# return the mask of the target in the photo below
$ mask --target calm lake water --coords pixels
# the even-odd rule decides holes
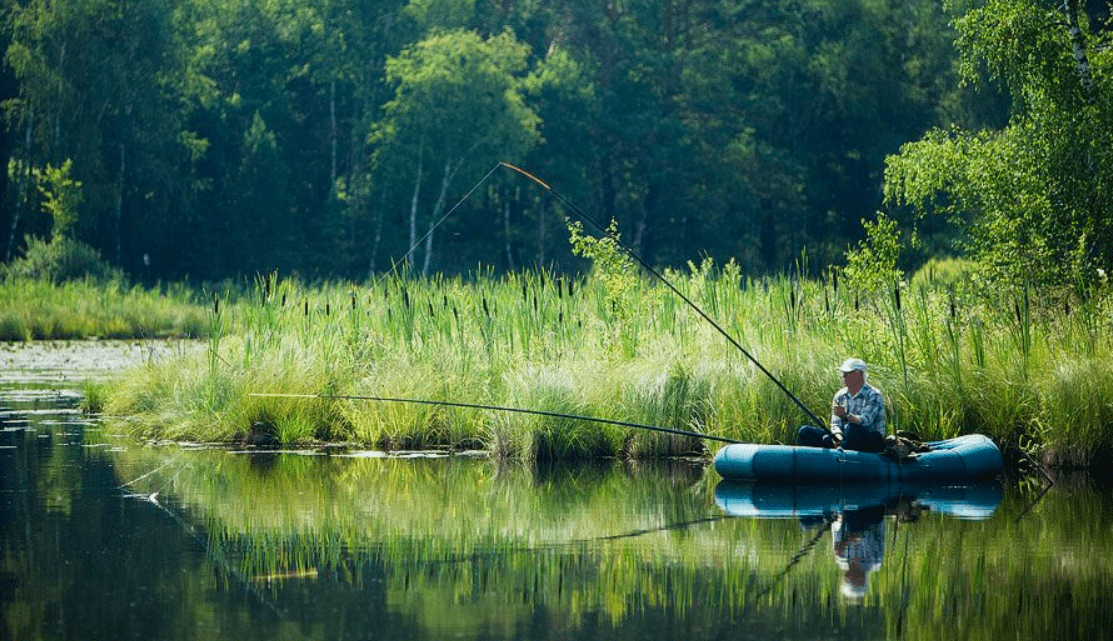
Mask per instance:
[[[540,467],[465,457],[385,456],[375,452],[258,454],[175,445],[153,446],[113,435],[118,426],[79,414],[80,381],[176,348],[118,345],[9,350],[0,361],[0,638],[16,640],[219,639],[476,639],[685,639],[1106,639],[1113,620],[1113,493],[1090,477],[1061,477],[1047,493],[1037,480],[1001,482],[971,487],[833,488],[734,485],[720,482],[703,462],[621,463]]]

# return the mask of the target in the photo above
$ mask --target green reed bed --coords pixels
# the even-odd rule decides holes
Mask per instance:
[[[99,338],[148,338],[174,336],[201,336],[207,329],[205,306],[196,303],[192,292],[186,286],[170,286],[153,290],[114,281],[100,282],[81,280],[55,284],[48,280],[0,279],[0,340],[9,341]]]
[[[368,285],[306,285],[295,280],[263,279],[241,296],[215,295],[208,311],[205,354],[130,372],[112,392],[106,411],[136,417],[136,433],[152,438],[237,441],[257,423],[291,444],[339,441],[389,449],[480,447],[507,457],[548,458],[673,455],[698,450],[696,441],[578,420],[400,403],[259,397],[251,394],[359,395],[449,401],[523,408],[685,429],[752,442],[788,442],[807,416],[737,349],[662,284],[637,278],[622,282],[530,272],[498,277],[482,271],[465,278],[386,278]],[[838,381],[835,365],[849,355],[871,363],[870,381],[884,390],[890,402],[890,428],[913,430],[930,439],[982,431],[1004,445],[1043,446],[1049,459],[1084,465],[1094,452],[1113,447],[1113,372],[1110,367],[1111,299],[1096,294],[1073,304],[1025,290],[997,291],[904,284],[870,295],[831,282],[790,278],[746,279],[731,266],[718,271],[708,263],[666,276],[823,420]]]

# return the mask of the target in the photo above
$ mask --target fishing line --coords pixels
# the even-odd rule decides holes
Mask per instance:
[[[460,402],[359,395],[297,394],[275,393],[253,393],[248,396],[260,397],[335,400],[361,400],[429,405],[488,410],[527,414],[573,420],[579,420],[647,430],[702,439],[713,440],[728,443],[740,443],[741,441],[690,431],[601,418],[574,415],[549,411]]]
[[[688,297],[630,248],[621,242],[618,237],[606,229],[567,198],[538,177],[521,168],[506,162],[501,162],[500,165],[521,174],[543,188],[568,207],[578,216],[615,242],[618,246],[647,271],[662,282],[742,353],[783,392],[817,425],[821,426],[826,423],[821,420],[776,377],[769,371],[746,349]]]
[[[372,287],[376,287],[389,275],[397,272],[398,265],[405,262],[408,257],[447,219],[466,201],[471,197],[473,193],[493,175],[502,165],[502,163],[498,163],[481,179],[457,202],[418,239],[415,242],[396,262],[392,261],[392,268],[377,281]]]

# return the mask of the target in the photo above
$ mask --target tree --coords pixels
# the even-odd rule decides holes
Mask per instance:
[[[460,173],[470,182],[501,160],[515,162],[537,142],[538,117],[526,104],[521,90],[529,50],[508,32],[485,39],[468,30],[437,32],[386,61],[386,77],[396,85],[394,98],[385,105],[384,119],[377,124],[374,133],[379,162],[395,176],[409,174],[413,188],[409,211],[410,247],[416,246],[419,212],[422,206],[429,207],[421,273],[428,273],[434,253],[434,229],[446,209],[449,193]],[[427,171],[433,184],[425,184]]]
[[[969,231],[968,250],[995,276],[1034,283],[1062,284],[1079,277],[1092,278],[1098,269],[1113,269],[1113,221],[1108,214],[1113,203],[1113,117],[1110,90],[1111,55],[1106,51],[1107,34],[1092,32],[1076,0],[1061,5],[1030,0],[990,0],[979,6],[968,6],[955,22],[964,78],[975,82],[980,70],[1006,87],[1014,102],[1008,124],[1000,129],[935,129],[888,160],[885,181],[886,202],[893,206],[911,206],[919,215],[942,214],[952,217]]]

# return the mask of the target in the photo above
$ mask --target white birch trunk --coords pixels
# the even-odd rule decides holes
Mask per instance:
[[[505,198],[503,205],[503,219],[504,243],[508,270],[515,271],[515,264],[512,252],[512,247],[510,239],[510,203],[509,198]]]
[[[25,204],[27,190],[30,180],[31,164],[25,161],[20,168],[19,177],[16,188],[16,197],[13,207],[12,221],[10,230],[5,262],[9,262],[12,257],[21,212]],[[26,157],[30,158],[32,125],[34,111],[29,111],[27,115],[27,122],[25,132],[25,141]]]
[[[1093,81],[1087,54],[1085,40],[1078,21],[1078,8],[1079,0],[1065,0],[1063,7],[1065,11],[1068,25],[1068,31],[1071,42],[1074,57],[1084,96],[1089,103],[1093,101]]]
[[[428,232],[425,238],[425,252],[422,270],[422,278],[427,277],[432,257],[434,230],[440,221],[441,213],[444,208],[447,195],[447,191],[454,173],[451,162],[447,162],[444,169],[441,188],[433,210]]]
[[[409,226],[410,236],[409,251],[406,257],[407,265],[412,268],[414,263],[413,256],[413,251],[417,242],[417,238],[416,234],[417,228],[417,211],[423,172],[423,157],[424,137],[422,137],[419,144],[419,156],[414,191],[412,196],[411,205]]]

